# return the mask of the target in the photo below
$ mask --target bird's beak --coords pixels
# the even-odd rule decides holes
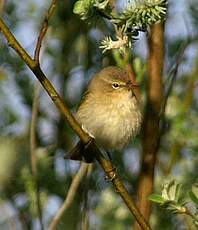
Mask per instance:
[[[132,91],[133,93],[133,94],[138,101],[140,97],[139,85],[135,83],[131,82],[133,81],[129,81],[126,83],[126,87]]]
[[[137,84],[133,83],[130,81],[129,80],[126,84],[126,85],[128,88],[134,90],[132,89],[136,89],[140,86]]]

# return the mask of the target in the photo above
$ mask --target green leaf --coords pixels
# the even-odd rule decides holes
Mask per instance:
[[[166,200],[178,202],[180,194],[181,186],[182,186],[181,183],[178,182],[174,180],[172,180],[169,182],[164,184],[162,192],[162,197]]]
[[[149,200],[156,203],[163,204],[167,201],[164,199],[163,198],[161,195],[157,194],[151,194],[148,198]]]
[[[79,0],[75,3],[73,11],[74,13],[79,15],[80,16],[82,20],[87,20],[88,23],[91,23],[90,19],[94,20],[94,16],[96,20],[97,16],[98,18],[98,11],[101,11],[107,14],[111,13],[112,10],[109,4],[109,0]]]
[[[103,40],[100,47],[103,49],[103,53],[107,51],[107,50],[118,49],[120,53],[126,52],[126,48],[131,48],[133,43],[137,40],[140,31],[142,32],[146,32],[149,26],[155,23],[165,20],[167,9],[167,0],[157,0],[153,1],[149,0],[137,0],[132,3],[126,7],[126,9],[118,14],[114,12],[110,3],[110,0],[78,0],[74,6],[73,12],[79,15],[82,20],[86,20],[90,24],[97,21],[98,19],[103,17],[111,21],[114,25],[116,29],[117,33],[117,40],[113,40],[109,37]]]
[[[197,196],[192,192],[194,191],[189,191],[189,196],[192,202],[198,207],[198,200]]]
[[[84,8],[83,1],[77,1],[74,6],[73,12],[76,14],[80,14],[79,15],[84,11]]]
[[[99,9],[104,10],[108,7],[109,1],[110,0],[105,0],[103,1],[99,2],[101,1],[96,1],[94,5],[95,7]]]
[[[126,29],[129,28],[136,29],[141,31],[142,30],[144,31],[147,27],[153,24],[164,20],[166,16],[167,6],[167,1],[165,0],[158,0],[154,1],[144,0],[139,0],[137,1],[136,1],[125,9],[116,20],[117,20],[117,23],[121,25],[125,24],[126,25]]]
[[[92,0],[80,0],[76,2],[74,6],[73,12],[76,14],[80,15],[81,19],[84,20],[88,19],[89,18],[93,15],[94,11],[93,12],[94,2],[96,1]]]

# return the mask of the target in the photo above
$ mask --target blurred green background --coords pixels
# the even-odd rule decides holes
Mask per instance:
[[[176,61],[179,48],[184,41],[188,43],[183,59],[179,67],[178,74],[166,108],[166,124],[162,137],[155,174],[155,192],[161,192],[162,183],[170,179],[175,178],[184,184],[183,191],[190,188],[192,184],[198,182],[198,90],[198,28],[198,4],[196,0],[186,1],[182,0],[176,1],[170,0],[168,15],[165,27],[165,47],[164,84],[165,90],[168,83],[168,75],[169,71]],[[1,33],[0,36],[0,214],[0,229],[40,229],[37,215],[35,200],[35,187],[30,168],[30,127],[34,86],[36,82],[35,78],[23,62],[7,44]],[[94,26],[87,25],[71,12],[75,1],[69,0],[59,1],[55,14],[51,20],[48,32],[45,38],[41,56],[41,67],[74,113],[89,79],[104,66],[113,64],[119,66],[122,61],[116,52],[103,54],[99,47],[101,39],[105,36],[113,33],[111,26],[103,21]],[[77,137],[64,121],[45,92],[41,88],[39,100],[39,115],[37,125],[37,135],[38,181],[40,189],[44,225],[45,230],[66,196],[71,181],[79,166],[79,162],[65,161],[62,156],[77,142]],[[89,181],[83,180],[71,208],[64,215],[57,229],[80,229],[85,205],[84,198],[88,189],[88,205],[89,229],[112,229],[116,230],[131,229],[133,221],[127,209],[121,200],[113,190],[110,182],[105,181],[103,172],[98,165],[94,163],[93,174]],[[49,6],[49,1],[29,0],[9,0],[1,2],[5,4],[2,12],[3,18],[14,34],[28,52],[33,55],[39,29],[45,13]],[[130,193],[135,193],[140,169],[141,149],[140,134],[122,154],[118,153],[113,154],[113,160]],[[147,76],[147,43],[145,34],[140,34],[140,39],[135,43],[129,58],[135,69],[141,84],[142,97],[145,97],[145,84]],[[190,229],[191,224],[188,219],[172,215],[167,210],[154,206],[151,221],[153,228],[158,230],[185,229]],[[124,6],[128,1],[121,0],[117,2],[119,8]]]

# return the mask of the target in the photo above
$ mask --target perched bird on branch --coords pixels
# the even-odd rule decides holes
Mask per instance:
[[[76,119],[81,125],[83,130],[89,134],[94,139],[97,146],[107,151],[120,150],[129,143],[130,140],[137,134],[140,129],[142,118],[138,97],[135,89],[137,86],[127,73],[118,67],[110,66],[102,70],[93,77],[89,84],[86,92],[81,102],[76,114]],[[85,148],[83,143],[81,141],[69,152],[69,158],[73,160],[84,160],[89,162],[89,160],[83,159]]]

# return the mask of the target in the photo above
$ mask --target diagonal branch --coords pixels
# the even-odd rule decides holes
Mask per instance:
[[[55,89],[45,75],[38,64],[30,56],[20,44],[3,21],[4,20],[0,19],[0,31],[3,33],[7,40],[9,45],[10,46],[14,49],[31,70],[35,75],[36,77],[40,82],[52,100],[59,110],[64,116],[68,123],[71,127],[78,135],[80,138],[84,143],[88,143],[90,139],[89,135],[84,132],[65,104],[63,100],[59,95]]]
[[[39,63],[39,59],[40,51],[43,39],[47,31],[49,23],[49,21],[53,14],[54,13],[57,1],[58,0],[52,0],[52,2],[44,18],[44,20],[42,24],[40,32],[38,37],[36,46],[34,55],[34,59],[37,63],[37,64]]]
[[[1,18],[0,21],[0,30],[4,35],[10,45],[18,54],[25,62],[40,82],[58,109],[63,115],[67,122],[80,138],[83,143],[85,144],[89,143],[91,139],[88,134],[84,132],[68,108],[51,83],[47,78],[36,61],[32,59],[29,55],[19,43]],[[95,156],[97,160],[113,184],[116,191],[122,198],[125,203],[143,230],[144,229],[149,230],[150,228],[148,224],[145,220],[143,216],[138,209],[135,204],[131,197],[127,191],[123,183],[118,176],[114,167],[111,162],[103,157],[96,145],[95,145],[93,141],[90,145],[91,151]]]
[[[183,59],[184,53],[185,52],[187,47],[189,44],[189,43],[187,40],[186,42],[182,44],[178,52],[177,59],[176,57],[176,62],[174,66],[170,71],[168,77],[167,82],[170,82],[168,86],[165,94],[164,97],[161,110],[160,112],[160,116],[164,116],[165,111],[168,99],[171,93],[175,82],[177,78],[177,74],[178,72],[179,66],[181,63]]]
[[[165,94],[164,92],[164,97],[162,103],[161,110],[159,114],[160,118],[161,126],[160,124],[159,142],[164,132],[164,129],[166,125],[165,112],[168,100],[169,97],[171,93],[175,83],[177,79],[177,75],[179,67],[183,59],[184,53],[186,49],[189,44],[190,43],[186,41],[186,42],[182,44],[180,48],[177,56],[175,65],[170,69],[168,76],[168,78],[165,84],[169,83],[167,87]]]

